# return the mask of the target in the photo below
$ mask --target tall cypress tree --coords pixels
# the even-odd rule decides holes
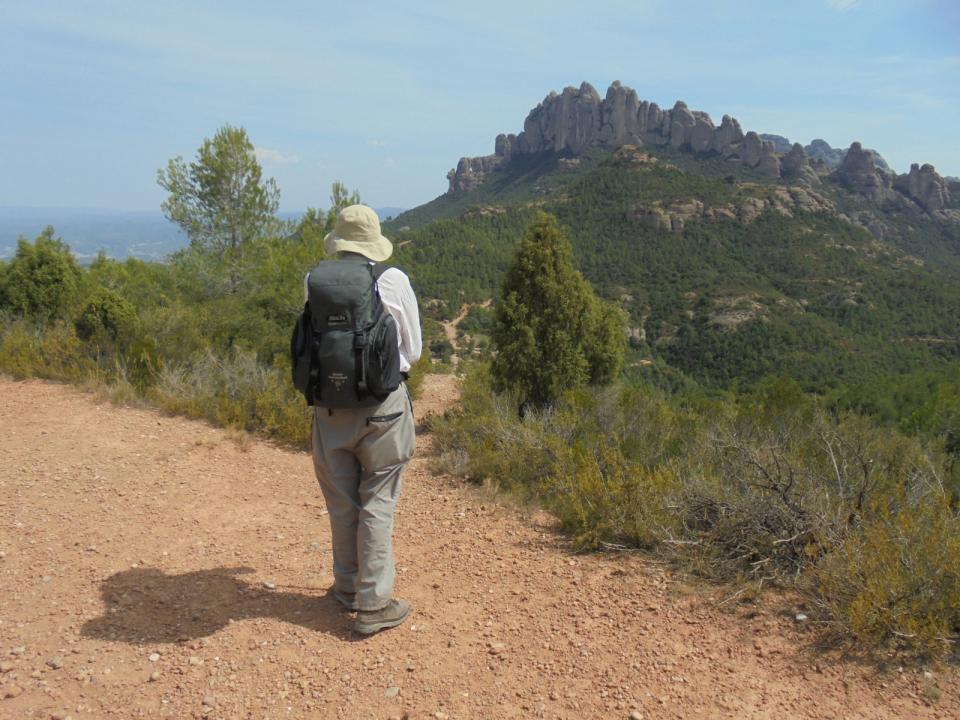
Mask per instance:
[[[588,283],[574,267],[571,245],[553,216],[540,212],[521,240],[515,257],[505,276],[495,313],[492,337],[497,353],[492,365],[492,374],[499,390],[517,390],[523,404],[542,407],[554,401],[567,389],[590,383],[606,384],[616,376],[622,364],[626,338],[624,314],[617,307],[599,300]]]

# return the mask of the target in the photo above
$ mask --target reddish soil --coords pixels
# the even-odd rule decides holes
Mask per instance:
[[[430,471],[430,437],[421,437],[418,455],[406,475],[395,535],[399,594],[413,602],[413,615],[404,626],[364,639],[351,632],[352,618],[326,592],[332,581],[327,519],[308,456],[147,409],[117,408],[59,384],[0,381],[0,717],[7,718],[421,718],[953,718],[960,717],[956,670],[891,667],[886,671],[814,650],[815,634],[783,599],[771,598],[759,607],[717,607],[723,591],[693,587],[640,555],[573,555],[548,516],[494,504],[472,488]],[[455,399],[456,378],[431,375],[417,413],[438,409]]]

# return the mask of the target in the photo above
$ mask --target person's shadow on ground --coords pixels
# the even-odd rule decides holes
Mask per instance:
[[[86,637],[139,644],[179,642],[209,636],[232,622],[255,618],[273,618],[346,639],[354,639],[351,619],[331,594],[310,595],[256,587],[237,578],[241,574],[252,573],[253,569],[244,567],[232,568],[222,567],[170,575],[157,568],[137,568],[116,573],[102,581],[101,592],[106,608],[103,616],[85,622],[80,633]]]

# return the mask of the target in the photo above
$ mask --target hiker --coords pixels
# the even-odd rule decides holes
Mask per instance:
[[[322,397],[313,404],[312,451],[315,472],[327,504],[331,524],[335,582],[331,593],[346,608],[357,611],[355,630],[365,635],[402,624],[409,613],[409,602],[392,596],[395,572],[392,551],[392,533],[395,507],[400,494],[402,472],[415,451],[415,432],[412,404],[404,381],[378,404],[358,407],[325,407]],[[367,266],[383,307],[396,324],[400,376],[404,379],[421,354],[421,333],[417,301],[406,274],[397,268],[374,265],[390,258],[394,246],[381,232],[378,216],[371,208],[359,204],[343,208],[338,214],[334,230],[325,237],[326,254]],[[306,281],[309,301],[311,272]]]

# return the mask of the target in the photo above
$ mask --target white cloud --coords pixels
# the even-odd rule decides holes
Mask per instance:
[[[852,9],[860,3],[860,0],[825,0],[826,4],[833,9],[842,12]]]
[[[383,140],[377,139],[371,139],[367,141],[368,146],[378,147],[382,147],[386,144]]]
[[[262,162],[271,162],[281,164],[295,164],[300,161],[300,157],[296,154],[286,155],[277,150],[260,147],[255,147],[254,152],[257,159]]]

